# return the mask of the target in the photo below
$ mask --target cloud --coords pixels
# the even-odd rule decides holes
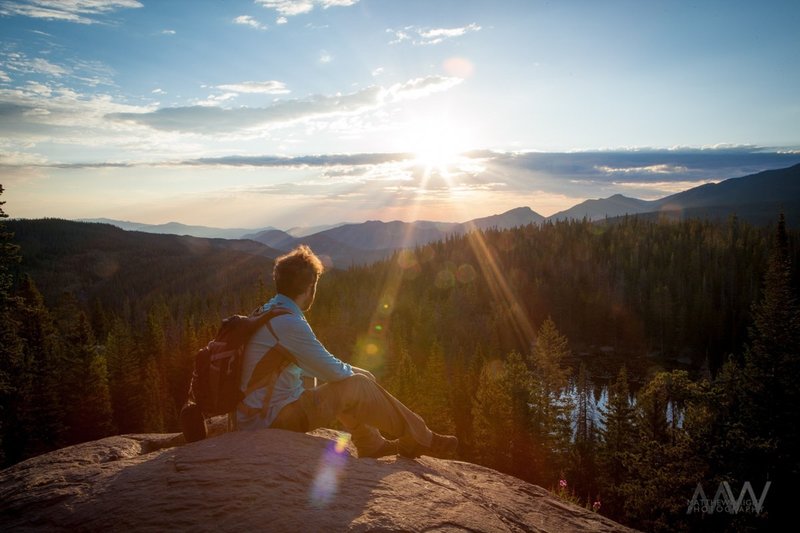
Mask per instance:
[[[200,158],[181,162],[181,164],[192,165],[248,166],[259,167],[314,167],[379,165],[384,163],[402,161],[413,159],[414,155],[403,153],[368,153],[364,154],[343,154],[313,155],[289,157],[275,156],[229,156],[214,158]]]
[[[55,64],[42,57],[30,58],[23,52],[7,49],[2,51],[4,67],[9,71],[26,75],[42,75],[57,78],[67,78],[94,87],[101,85],[113,85],[111,76],[113,72],[109,67],[97,61],[90,61],[73,58],[67,59],[61,64]]]
[[[605,165],[601,165],[594,168],[602,173],[641,174],[671,174],[688,172],[688,167],[665,164],[656,164],[656,165],[633,167],[628,167],[616,168]]]
[[[94,146],[130,145],[133,141],[122,126],[110,124],[104,117],[109,113],[145,111],[149,108],[115,103],[111,96],[102,94],[83,94],[56,84],[52,85],[38,82],[29,82],[25,85],[9,89],[0,89],[0,143],[5,142],[12,150],[27,149],[32,143],[45,142],[54,142],[64,145]]]
[[[333,56],[328,52],[324,50],[323,49],[320,53],[319,59],[320,63],[326,64],[331,62],[333,60]]]
[[[199,105],[182,107],[163,108],[144,113],[112,113],[106,116],[110,120],[144,125],[157,130],[205,134],[214,134],[280,125],[308,119],[347,114],[358,114],[400,101],[419,98],[450,89],[463,80],[438,76],[411,80],[385,88],[374,86],[349,94],[319,95],[304,99],[280,101],[268,107],[258,108],[224,108]]]
[[[176,35],[176,31],[172,29],[166,29],[162,31],[161,34],[166,35]]]
[[[24,167],[39,166],[47,164],[47,160],[43,155],[16,151],[13,152],[0,150],[0,166],[5,167]]]
[[[60,77],[71,73],[70,69],[64,66],[54,64],[43,58],[29,58],[24,54],[20,52],[7,52],[4,58],[4,64],[7,69],[25,74],[42,74],[56,77]]]
[[[401,29],[386,29],[387,32],[394,35],[394,39],[388,44],[399,44],[407,41],[415,45],[433,45],[441,43],[445,40],[463,36],[468,33],[480,31],[482,27],[474,23],[465,26],[452,28],[425,28],[414,26],[407,26]]]
[[[454,77],[433,76],[429,76],[424,78],[416,78],[403,83],[399,83],[391,86],[387,92],[391,95],[394,100],[403,100],[421,98],[431,94],[448,90],[463,82],[463,79]]]
[[[140,8],[144,5],[136,0],[24,0],[20,1],[3,1],[0,5],[0,15],[9,16],[23,16],[51,20],[58,20],[83,24],[90,24],[99,22],[94,17],[98,15],[104,15],[123,8]]]
[[[248,15],[241,15],[232,20],[235,24],[244,25],[260,30],[264,30],[268,27],[254,18]]]
[[[351,95],[339,96],[319,96],[304,100],[295,100],[279,102],[267,108],[245,108],[226,109],[200,105],[196,106],[165,108],[145,113],[113,113],[106,116],[110,120],[135,123],[164,131],[180,131],[189,133],[214,134],[287,123],[310,118],[341,113],[357,113],[376,106],[380,92],[379,88],[371,88]]]
[[[12,80],[9,75],[5,72],[4,71],[0,71],[0,82],[11,82]]]
[[[282,16],[276,18],[275,24],[282,25],[288,23],[288,19],[286,17]]]
[[[218,85],[217,88],[227,91],[231,91],[239,93],[258,94],[286,94],[290,92],[286,87],[285,83],[278,81],[271,80],[269,81],[246,81],[238,83]]]
[[[41,58],[36,58],[29,64],[33,72],[45,74],[58,77],[69,73],[66,69],[58,65],[53,64],[46,60]]]
[[[649,182],[613,182],[614,185],[622,189],[628,189],[634,191],[633,193],[637,198],[649,200],[661,198],[664,196],[673,194],[704,185],[714,183],[719,183],[720,179],[705,179],[693,181],[671,181]]]
[[[347,7],[356,4],[360,0],[254,0],[259,4],[266,8],[275,10],[281,15],[285,17],[294,16],[311,12],[317,6],[327,9],[331,7]]]
[[[511,153],[473,152],[472,157],[483,156],[489,173],[509,177],[512,187],[521,190],[537,187],[568,196],[608,196],[621,192],[650,199],[705,183],[752,174],[767,169],[784,168],[800,162],[800,154],[779,153],[772,149],[750,146],[733,147],[722,146],[718,148],[695,148],[683,147],[671,149],[629,149],[559,153],[541,153],[533,152]]]
[[[236,98],[239,94],[232,92],[222,93],[224,94],[213,95],[209,95],[205,100],[201,100],[197,101],[195,105],[200,106],[218,106],[223,103],[229,100]]]

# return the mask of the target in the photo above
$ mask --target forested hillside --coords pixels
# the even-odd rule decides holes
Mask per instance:
[[[628,218],[609,223],[561,222],[469,234],[396,254],[385,262],[326,273],[309,319],[321,340],[339,357],[373,370],[392,392],[418,410],[437,431],[454,431],[462,441],[462,457],[528,479],[628,524],[650,530],[708,525],[731,517],[685,513],[698,481],[712,494],[721,480],[749,481],[760,490],[765,480],[796,472],[797,399],[798,283],[796,271],[800,253],[797,230],[787,231],[777,216],[771,227],[753,227],[731,218],[723,224],[691,220],[671,223]],[[0,378],[2,454],[6,465],[55,447],[114,433],[176,431],[176,413],[185,398],[192,354],[212,337],[222,315],[248,311],[271,295],[271,251],[256,244],[131,233],[101,225],[48,220],[5,222],[16,235],[3,233],[2,286],[3,339]],[[605,407],[599,408],[592,384],[610,382]],[[742,527],[765,520],[750,514],[736,517]],[[659,372],[681,357],[685,368]]]

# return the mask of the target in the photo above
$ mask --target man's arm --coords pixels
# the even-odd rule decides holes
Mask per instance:
[[[315,335],[309,324],[303,319],[290,314],[274,318],[272,324],[280,343],[291,352],[300,368],[310,375],[327,382],[334,382],[353,375],[354,369],[348,364],[343,362],[327,351]]]

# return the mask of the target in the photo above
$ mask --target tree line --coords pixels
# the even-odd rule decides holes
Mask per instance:
[[[573,221],[475,233],[400,252],[383,262],[326,273],[308,318],[321,340],[337,356],[372,370],[393,393],[425,417],[434,429],[458,434],[464,458],[548,487],[558,494],[632,526],[649,530],[757,527],[770,521],[797,475],[797,347],[800,343],[797,303],[797,234],[787,231],[782,220],[772,228],[753,227],[732,218],[722,224],[696,220],[666,223],[629,218],[606,224]],[[184,399],[194,352],[212,337],[223,315],[250,310],[270,297],[270,258],[212,248],[207,255],[170,256],[169,263],[192,266],[189,283],[153,254],[146,268],[128,269],[102,245],[82,246],[79,239],[56,258],[50,246],[19,248],[19,239],[3,228],[0,279],[0,454],[4,465],[62,446],[117,433],[177,431],[177,412]],[[765,513],[686,513],[698,482],[712,497],[723,480],[738,488],[746,480],[759,489],[771,480]],[[649,361],[681,356],[691,363],[681,370],[648,371]],[[610,380],[607,403],[600,408],[591,390]],[[58,269],[65,262],[84,272],[106,272],[99,278]],[[19,235],[31,230],[28,225],[10,224]],[[49,233],[66,221],[48,221]],[[614,347],[614,358],[597,348]],[[97,266],[117,264],[115,273]]]

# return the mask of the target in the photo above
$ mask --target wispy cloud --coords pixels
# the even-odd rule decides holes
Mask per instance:
[[[247,15],[241,15],[233,19],[233,22],[236,24],[248,26],[259,30],[263,30],[267,29],[267,26],[263,24],[256,19],[251,16]]]
[[[356,4],[360,0],[255,0],[256,3],[261,5],[266,8],[275,10],[284,17],[294,16],[311,12],[316,7],[321,7],[325,9],[332,7],[347,7]]]
[[[394,36],[389,44],[397,44],[405,42],[409,42],[415,45],[433,45],[441,43],[445,40],[463,36],[468,33],[480,31],[482,26],[473,23],[465,26],[452,28],[426,28],[415,26],[407,26],[401,29],[387,29],[386,31]]]
[[[227,91],[231,91],[239,93],[258,94],[288,94],[290,91],[283,82],[272,80],[267,81],[246,81],[238,83],[218,85],[217,88]]]
[[[23,0],[19,1],[3,1],[0,5],[0,15],[7,16],[23,16],[51,20],[58,20],[83,24],[98,23],[97,16],[104,15],[123,8],[140,8],[144,5],[136,0]]]
[[[379,165],[389,162],[406,161],[414,158],[413,154],[401,153],[367,153],[365,154],[336,154],[297,156],[293,157],[271,156],[230,156],[214,158],[200,158],[181,162],[181,164],[194,165],[245,166],[264,167],[308,167],[355,166]]]
[[[345,114],[357,114],[400,101],[421,98],[437,92],[446,91],[463,81],[457,78],[432,76],[412,80],[385,88],[374,86],[349,94],[328,96],[319,95],[304,99],[280,101],[266,108],[224,108],[199,105],[183,107],[164,108],[144,113],[111,113],[106,117],[111,120],[134,123],[165,131],[178,131],[203,134],[214,134],[274,126],[308,119]]]
[[[660,198],[664,196],[684,191],[696,187],[712,183],[718,183],[721,179],[704,179],[693,181],[667,181],[645,182],[613,182],[613,185],[623,190],[630,190],[632,195],[638,198],[648,200]]]
[[[162,30],[161,34],[164,35],[168,35],[173,36],[171,35],[176,35],[176,30],[170,29],[164,29],[166,30]]]
[[[446,91],[462,83],[463,79],[454,77],[434,76],[429,76],[424,78],[416,78],[405,82],[392,85],[386,92],[392,101],[421,98],[431,94]]]
[[[331,63],[333,60],[333,56],[328,52],[326,50],[322,50],[320,53],[319,58],[319,62],[324,64]]]
[[[103,94],[86,94],[64,87],[57,83],[50,84],[30,81],[24,85],[9,89],[0,89],[0,142],[12,150],[25,151],[40,142],[55,142],[69,146],[130,146],[133,141],[124,127],[110,123],[104,118],[108,113],[121,112],[147,111],[148,108],[116,103],[111,96]],[[143,139],[142,145],[149,143],[154,139]]]
[[[625,167],[617,168],[605,165],[600,165],[595,167],[599,172],[610,174],[669,174],[684,173],[688,171],[688,167],[665,164],[658,164],[654,165],[644,166]]]
[[[11,82],[12,80],[9,75],[5,72],[0,70],[0,82]]]
[[[11,49],[2,50],[2,59],[0,63],[10,77],[10,73],[20,73],[22,78],[40,75],[57,79],[66,78],[93,87],[100,85],[112,85],[112,72],[110,68],[99,62],[69,58],[58,64],[42,57],[31,58],[23,52]]]

